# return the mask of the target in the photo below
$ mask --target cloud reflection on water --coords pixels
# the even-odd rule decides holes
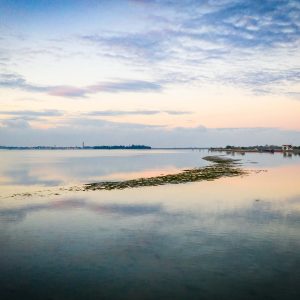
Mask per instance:
[[[87,210],[99,214],[114,214],[126,217],[146,215],[155,214],[160,214],[164,212],[164,207],[160,204],[118,204],[114,203],[110,204],[98,204],[81,199],[68,199],[40,204],[29,204],[24,206],[13,208],[8,209],[4,208],[0,209],[0,222],[20,222],[24,220],[28,214],[45,210],[60,210],[60,211],[64,210],[69,211],[74,209],[78,209]]]
[[[13,208],[0,208],[0,223],[22,222],[30,214],[42,211],[61,211],[84,210],[101,215],[117,215],[123,217],[136,217],[150,215],[162,217],[167,220],[169,217],[174,218],[180,216],[187,222],[192,219],[206,223],[209,220],[218,220],[218,222],[227,222],[230,220],[233,222],[242,222],[242,225],[248,224],[265,225],[282,220],[287,223],[294,224],[300,222],[300,210],[294,209],[294,204],[300,203],[300,195],[283,200],[286,204],[282,206],[275,205],[271,202],[267,200],[255,199],[246,206],[234,207],[228,210],[214,211],[200,210],[203,203],[193,211],[187,210],[178,211],[170,210],[161,203],[101,203],[96,203],[83,198],[67,199],[36,204],[31,203]]]

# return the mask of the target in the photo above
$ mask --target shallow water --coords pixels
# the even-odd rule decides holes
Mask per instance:
[[[238,156],[247,169],[264,169],[268,172],[252,173],[248,176],[220,179],[215,181],[122,190],[68,193],[57,196],[0,199],[0,299],[227,299],[300,299],[300,156],[285,157],[281,154],[247,154]],[[200,158],[207,155],[207,151],[116,151],[9,151],[1,152],[0,187],[5,193],[13,188],[46,188],[60,184],[87,182],[109,178],[125,179],[137,175],[158,174],[208,164]],[[16,176],[25,168],[27,176]]]
[[[95,182],[106,180],[118,180],[131,179],[146,176],[155,176],[161,174],[167,174],[177,172],[181,169],[207,165],[208,163],[202,159],[203,155],[207,154],[207,151],[192,150],[181,150],[179,151],[169,150],[79,150],[25,151],[12,151],[8,150],[4,151],[0,151],[0,187],[3,192],[35,190],[44,187],[52,187],[56,186]]]

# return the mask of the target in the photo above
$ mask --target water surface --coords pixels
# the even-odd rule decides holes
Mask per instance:
[[[68,193],[50,197],[0,198],[0,299],[227,299],[300,299],[300,156],[285,157],[280,154],[247,154],[239,157],[248,169],[264,169],[268,172],[254,173],[243,177],[225,178],[214,181],[121,190]],[[126,178],[138,174],[161,173],[207,164],[200,159],[208,152],[190,151],[178,151],[113,152],[90,151],[13,151],[1,152],[1,188],[7,192],[13,188],[46,188],[72,182],[83,182],[109,178]],[[26,170],[24,176],[20,175],[21,170]]]

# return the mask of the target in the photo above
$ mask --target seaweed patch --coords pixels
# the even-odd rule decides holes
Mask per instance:
[[[198,168],[188,169],[176,174],[163,175],[159,176],[144,178],[140,178],[131,180],[117,181],[110,181],[94,183],[85,184],[82,190],[110,190],[131,188],[149,186],[156,186],[170,184],[177,184],[200,181],[209,180],[214,180],[223,177],[230,177],[244,175],[248,173],[236,165],[239,160],[229,158],[225,158],[218,156],[208,156],[202,158],[215,164],[209,166]]]

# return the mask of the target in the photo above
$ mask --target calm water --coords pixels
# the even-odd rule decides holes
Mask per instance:
[[[171,173],[186,168],[208,165],[208,163],[202,159],[203,155],[207,155],[207,151],[201,151],[181,150],[183,151],[166,150],[162,151],[158,150],[133,150],[129,151],[123,150],[73,150],[68,151],[64,150],[60,151],[0,151],[0,186],[3,192],[19,191],[34,190],[44,187],[54,187],[60,185],[66,185],[100,181],[107,180],[121,180],[143,176],[152,176]]]
[[[214,181],[123,190],[68,193],[50,197],[4,198],[17,191],[50,189],[57,186],[109,179],[114,180],[175,172],[181,169],[208,164],[200,158],[209,154],[204,151],[0,151],[0,246],[0,299],[300,299],[300,156],[285,157],[280,154],[247,154],[239,157],[248,169],[264,169],[268,172],[254,173],[244,177],[225,178]]]

